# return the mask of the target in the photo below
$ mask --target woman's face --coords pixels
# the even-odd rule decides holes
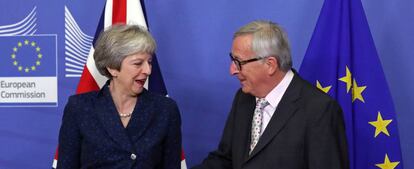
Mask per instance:
[[[113,69],[108,69],[111,73],[113,77],[114,87],[121,92],[128,95],[135,96],[139,95],[143,91],[144,85],[148,77],[151,73],[152,65],[152,55],[145,53],[136,53],[138,54],[129,55],[122,61],[120,71]]]

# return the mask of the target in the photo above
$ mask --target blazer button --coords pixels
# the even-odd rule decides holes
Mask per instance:
[[[134,160],[136,159],[136,156],[133,152],[130,157],[133,161]]]

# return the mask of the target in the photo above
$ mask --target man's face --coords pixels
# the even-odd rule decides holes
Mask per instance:
[[[235,76],[239,79],[243,92],[252,94],[257,97],[261,96],[265,87],[265,83],[267,74],[265,64],[262,59],[257,61],[251,62],[241,65],[240,70],[233,61],[231,64],[230,67],[230,74]],[[236,37],[233,41],[231,53],[234,59],[241,61],[252,59],[257,57],[255,53],[251,50],[253,35],[244,35],[242,36]]]

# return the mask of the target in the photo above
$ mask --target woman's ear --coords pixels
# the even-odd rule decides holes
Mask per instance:
[[[107,71],[111,74],[112,77],[117,77],[119,72],[118,70],[107,67],[106,66]]]

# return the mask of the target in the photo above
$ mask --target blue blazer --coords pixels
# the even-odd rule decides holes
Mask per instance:
[[[162,96],[157,95],[145,90],[138,97],[137,102],[130,120],[128,126],[124,128],[120,119],[109,91],[108,85],[106,85],[99,91],[71,96],[65,108],[59,136],[58,169],[134,169],[179,169],[181,160],[181,123],[180,114],[176,103],[172,99]]]

